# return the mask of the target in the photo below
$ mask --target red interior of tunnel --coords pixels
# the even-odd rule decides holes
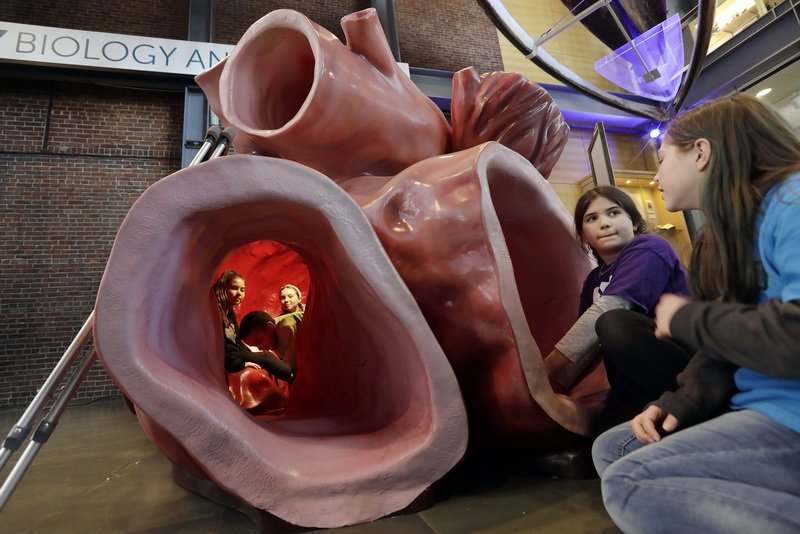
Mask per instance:
[[[232,269],[244,277],[246,282],[246,291],[245,298],[237,312],[240,318],[250,311],[262,310],[274,317],[282,314],[278,294],[280,288],[288,283],[297,286],[302,293],[302,302],[306,303],[310,287],[309,272],[306,264],[302,257],[289,247],[273,241],[256,241],[234,250],[220,266],[217,277],[225,270]]]

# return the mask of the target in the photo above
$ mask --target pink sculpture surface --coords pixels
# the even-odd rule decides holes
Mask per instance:
[[[489,143],[459,152],[422,161],[390,179],[360,177],[341,184],[364,209],[391,260],[410,289],[455,370],[469,411],[473,435],[496,443],[525,448],[548,448],[558,428],[553,419],[580,431],[554,397],[542,367],[542,354],[547,354],[576,319],[579,290],[589,268],[589,259],[575,244],[570,217],[548,183],[521,156],[495,143]],[[597,375],[573,389],[573,395],[582,396],[606,387]],[[541,443],[543,435],[552,439]]]
[[[207,477],[243,501],[298,525],[328,527],[371,520],[404,508],[462,457],[467,442],[466,416],[451,367],[408,290],[395,271],[362,211],[335,183],[307,167],[281,160],[243,155],[212,161],[177,173],[149,188],[131,209],[118,234],[98,296],[94,339],[108,371],[134,403],[147,434],[173,462]],[[229,252],[245,244],[267,238],[289,244],[306,260],[316,292],[303,323],[298,372],[284,417],[260,421],[245,412],[229,395],[222,364],[223,343],[218,309],[208,293],[218,266]]]
[[[569,130],[559,109],[551,97],[541,86],[530,82],[520,75],[498,72],[480,75],[471,67],[455,73],[453,84],[453,95],[451,107],[451,114],[453,125],[453,151],[463,150],[488,141],[496,141],[521,154],[531,161],[542,176],[547,178],[561,154],[568,138]]]
[[[558,401],[545,376],[541,359],[576,319],[579,287],[592,264],[573,240],[571,218],[545,179],[563,149],[568,129],[549,95],[517,74],[460,72],[454,80],[453,131],[439,111],[393,63],[373,9],[343,18],[348,46],[295,11],[278,10],[250,27],[227,61],[197,78],[216,114],[237,131],[237,154],[182,170],[149,188],[132,208],[120,230],[98,296],[94,338],[105,367],[133,402],[147,435],[177,465],[211,481],[243,503],[302,526],[332,527],[372,520],[404,508],[459,461],[467,446],[467,418],[472,436],[508,446],[538,449],[557,448],[591,423]],[[298,372],[283,416],[254,418],[230,398],[222,365],[222,336],[218,311],[208,291],[218,270],[251,243],[280,243],[301,257],[311,289],[298,345]],[[575,399],[593,399],[607,387],[601,367],[592,369],[568,394]]]
[[[235,124],[238,133],[235,146],[239,152],[274,155],[308,165],[335,180],[361,174],[380,175],[395,174],[416,161],[447,152],[451,129],[441,111],[421,92],[395,62],[373,9],[350,14],[341,21],[348,43],[345,47],[333,34],[293,10],[276,10],[260,19],[248,29],[230,56],[197,78],[215,112],[227,124]],[[358,126],[342,132],[343,123]],[[388,125],[380,119],[392,117],[392,124]]]

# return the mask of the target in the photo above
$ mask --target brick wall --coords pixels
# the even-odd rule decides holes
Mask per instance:
[[[48,2],[31,2],[27,0],[4,0],[0,5],[0,21],[90,31],[157,37],[182,40],[188,38],[189,0],[135,0],[124,2],[101,0],[83,0],[79,2],[52,1]],[[169,12],[169,16],[164,15],[165,6]]]
[[[0,158],[0,196],[3,206],[0,216],[0,282],[5,289],[0,295],[0,312],[4,318],[0,334],[0,407],[28,404],[94,307],[95,296],[115,234],[129,207],[149,185],[179,168],[183,94],[143,91],[70,83],[4,80],[0,82],[0,131],[4,132]],[[74,400],[78,402],[119,393],[100,365],[96,363]]]
[[[96,291],[119,224],[132,204],[150,184],[179,169],[184,93],[133,89],[93,84],[87,73],[87,82],[0,79],[0,228],[0,283],[4,289],[0,294],[0,408],[28,405],[93,308]],[[415,67],[454,71],[471,64],[483,71],[502,69],[496,32],[473,0],[459,0],[447,3],[397,0],[395,4],[402,60]],[[187,33],[189,0],[109,2],[104,0],[47,3],[47,8],[33,9],[28,1],[6,0],[0,4],[0,21],[185,40]],[[248,26],[273,9],[283,7],[299,10],[344,40],[339,21],[343,15],[369,7],[369,0],[290,0],[278,2],[254,0],[218,0],[215,16],[215,42],[235,44]],[[78,402],[120,393],[100,365],[96,364],[74,400]]]
[[[312,0],[255,1],[251,0],[227,0],[223,2],[217,2],[215,12],[215,30],[214,41],[220,43],[235,44],[250,25],[270,12],[277,9],[293,9],[305,15],[318,24],[335,34],[341,41],[346,42],[340,24],[340,19],[346,15],[370,7],[370,0],[332,0],[328,1]]]
[[[427,0],[397,0],[395,7],[401,56],[401,60],[413,67],[450,71],[456,71],[473,65],[479,73],[504,70],[496,29],[475,0],[460,0],[449,2],[431,2]]]

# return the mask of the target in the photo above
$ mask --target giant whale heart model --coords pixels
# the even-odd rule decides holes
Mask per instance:
[[[544,89],[515,74],[461,71],[454,77],[452,125],[395,64],[372,8],[343,18],[347,45],[296,11],[278,10],[255,22],[224,62],[197,77],[216,115],[236,132],[237,153],[182,170],[151,186],[132,207],[120,229],[98,294],[94,332],[96,345],[107,370],[133,403],[146,434],[181,471],[224,492],[235,502],[300,526],[333,527],[373,520],[405,508],[462,459],[469,439],[534,450],[553,449],[574,433],[586,433],[588,422],[563,409],[544,374],[542,359],[576,319],[578,294],[592,263],[574,240],[570,217],[546,180],[566,141],[569,127]],[[298,372],[284,414],[254,418],[230,396],[223,366],[223,340],[218,309],[209,289],[222,264],[245,246],[273,242],[295,253],[307,269],[311,289],[297,347]],[[588,373],[567,393],[574,399],[591,399],[608,388],[601,365]],[[260,283],[249,278],[248,290]]]

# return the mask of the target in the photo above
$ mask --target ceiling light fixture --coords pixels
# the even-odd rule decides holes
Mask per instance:
[[[772,91],[772,89],[770,88],[766,88],[757,92],[755,96],[760,97],[764,96]]]

